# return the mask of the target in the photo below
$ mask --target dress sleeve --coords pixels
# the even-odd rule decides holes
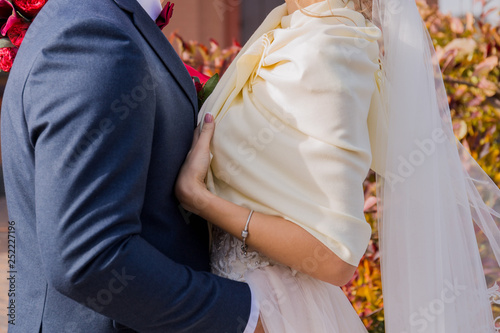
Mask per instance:
[[[371,229],[364,216],[364,200],[363,183],[371,166],[380,171],[383,158],[378,156],[372,161],[372,154],[378,155],[378,144],[371,144],[371,137],[379,132],[368,129],[380,109],[380,101],[376,80],[379,51],[377,39],[379,31],[374,27],[360,27],[339,23],[333,23],[331,19],[310,20],[302,29],[302,34],[279,50],[273,51],[281,45],[278,41],[283,37],[277,35],[264,60],[264,66],[258,74],[254,87],[255,95],[264,98],[265,93],[260,93],[264,88],[271,93],[261,102],[271,110],[282,110],[281,116],[288,128],[282,132],[295,147],[288,150],[281,167],[288,176],[288,181],[292,180],[294,190],[283,191],[282,196],[286,203],[294,203],[283,209],[284,217],[301,226],[326,245],[345,262],[357,266],[367,247],[371,234]],[[296,170],[288,170],[292,164]]]
[[[209,189],[228,200],[264,213],[281,216],[305,229],[329,248],[345,262],[357,266],[367,247],[372,231],[363,214],[364,200],[363,183],[370,168],[372,156],[368,126],[368,115],[374,104],[377,89],[375,74],[379,67],[378,63],[380,30],[373,26],[367,26],[362,15],[354,11],[342,9],[341,16],[353,15],[353,20],[333,18],[313,18],[295,15],[289,27],[275,30],[267,34],[255,45],[263,48],[259,65],[253,62],[255,57],[239,60],[238,67],[256,68],[241,92],[232,102],[228,112],[219,114],[212,149],[214,157],[208,179]]]

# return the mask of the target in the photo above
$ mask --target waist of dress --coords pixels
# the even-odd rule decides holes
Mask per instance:
[[[241,282],[245,282],[245,274],[250,271],[268,266],[281,265],[275,261],[250,248],[245,256],[241,250],[242,242],[235,237],[214,226],[212,232],[211,269],[214,274],[222,277]],[[295,270],[290,269],[292,275],[296,274]]]

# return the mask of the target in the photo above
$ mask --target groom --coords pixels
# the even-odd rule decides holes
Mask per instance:
[[[240,332],[253,332],[259,315],[251,303],[251,294],[248,285],[209,275],[207,227],[202,221],[185,221],[173,193],[177,173],[190,147],[197,116],[194,86],[182,63],[153,20],[161,10],[160,0],[50,0],[34,21],[19,52],[6,89],[2,111],[2,144],[4,172],[13,246],[10,279],[9,332],[87,333],[116,332]]]

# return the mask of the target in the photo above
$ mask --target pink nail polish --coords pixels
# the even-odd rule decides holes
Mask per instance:
[[[213,115],[210,113],[206,113],[205,116],[204,120],[206,124],[207,123],[212,123],[213,121]]]

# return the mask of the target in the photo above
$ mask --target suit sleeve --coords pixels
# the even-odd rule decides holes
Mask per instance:
[[[35,185],[37,233],[47,280],[51,286],[68,297],[139,332],[236,332],[244,330],[250,312],[251,294],[247,285],[217,277],[205,272],[196,272],[172,261],[141,237],[141,215],[154,131],[155,101],[148,64],[142,51],[128,35],[109,23],[96,19],[92,22],[73,23],[71,27],[61,29],[37,57],[25,85],[25,115],[31,143],[35,151]]]

